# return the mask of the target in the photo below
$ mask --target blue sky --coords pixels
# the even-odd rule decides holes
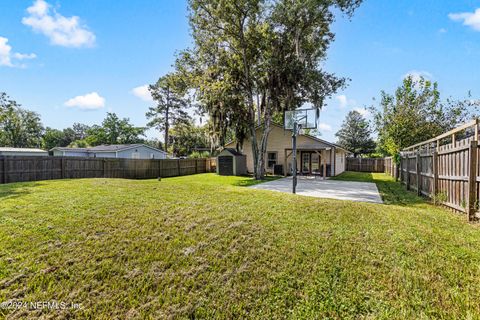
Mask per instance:
[[[45,126],[64,128],[76,122],[92,124],[101,122],[107,111],[112,111],[140,126],[146,124],[145,113],[151,102],[145,100],[141,86],[152,82],[170,70],[177,51],[191,45],[185,0],[96,1],[68,1],[64,0],[16,1],[0,0],[0,91],[4,91],[27,108],[40,113]],[[334,135],[348,111],[371,105],[373,97],[379,97],[381,89],[392,93],[407,73],[424,75],[437,82],[444,97],[464,98],[470,90],[474,98],[480,98],[480,1],[404,0],[400,1],[366,0],[351,19],[339,16],[333,27],[336,39],[329,51],[325,67],[329,71],[351,79],[347,88],[328,101],[328,106],[321,112],[320,130],[325,139],[335,141]]]

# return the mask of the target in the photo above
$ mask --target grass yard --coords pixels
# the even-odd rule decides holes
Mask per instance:
[[[55,301],[80,304],[81,308],[60,310],[0,309],[0,315],[15,319],[44,317],[59,318],[125,319],[148,318],[289,318],[376,319],[405,318],[480,318],[480,227],[466,223],[466,217],[429,205],[382,174],[358,174],[346,173],[340,179],[376,182],[387,205],[319,199],[245,188],[255,182],[248,178],[219,176],[208,174],[156,180],[82,179],[0,185],[0,301]]]

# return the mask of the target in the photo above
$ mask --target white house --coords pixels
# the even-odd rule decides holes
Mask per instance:
[[[351,153],[338,145],[307,134],[299,134],[297,137],[297,169],[301,175],[317,174],[323,176],[329,177],[338,175],[345,171],[346,167],[346,157]],[[268,137],[265,161],[265,165],[268,171],[275,172],[275,166],[279,166],[277,174],[290,174],[292,171],[292,131],[283,129],[283,126],[276,124],[272,124],[270,133]],[[243,144],[242,152],[246,157],[247,171],[251,173],[254,171],[253,157],[250,139],[246,139]],[[257,143],[260,143],[262,128],[257,128]],[[233,141],[225,146],[228,148],[235,148],[235,143]]]
[[[48,152],[44,150],[40,149],[32,148],[20,148],[4,147],[0,147],[0,156],[48,156]]]
[[[57,147],[50,150],[53,154],[53,156],[78,157],[110,158],[140,159],[165,159],[169,156],[165,151],[149,146],[142,144],[125,144],[121,145],[103,145],[86,148],[79,148]]]

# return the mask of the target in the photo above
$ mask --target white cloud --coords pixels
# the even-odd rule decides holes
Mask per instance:
[[[49,4],[43,0],[36,0],[32,6],[27,8],[28,16],[22,19],[23,24],[31,27],[36,32],[43,34],[49,38],[52,44],[67,47],[90,47],[94,45],[95,41],[95,35],[85,26],[80,23],[80,18],[77,16],[65,17],[58,13],[53,8],[51,11]]]
[[[447,16],[452,20],[455,21],[463,22],[463,25],[470,27],[476,31],[480,31],[480,8],[478,8],[472,13],[468,12],[460,13],[452,13]]]
[[[12,48],[8,43],[8,39],[4,37],[0,37],[0,66],[15,67],[25,67],[25,65],[21,64],[20,65],[15,63],[14,60],[19,60],[32,59],[36,58],[36,55],[32,53],[30,54],[26,54],[16,53],[12,52]]]
[[[77,96],[68,100],[65,102],[65,106],[74,108],[74,107],[78,108],[82,110],[95,110],[103,108],[105,105],[105,98],[101,97],[97,92],[92,92],[81,96]]]
[[[152,97],[149,90],[148,89],[148,84],[146,84],[132,89],[132,93],[139,98],[145,101],[149,102],[153,101]]]
[[[346,95],[339,95],[334,98],[339,102],[339,107],[342,109],[346,108],[348,106],[352,106],[356,104],[356,101],[352,99],[348,99]]]
[[[353,110],[359,113],[363,116],[365,117],[369,115],[369,111],[365,108],[354,108]]]
[[[441,28],[437,31],[442,34],[444,33],[447,33],[448,31],[448,30],[444,28]]]
[[[422,77],[426,80],[431,80],[433,79],[433,75],[430,73],[426,71],[424,71],[412,70],[408,72],[401,78],[404,79],[410,76],[414,81],[419,81]]]
[[[36,54],[33,53],[29,54],[14,53],[13,56],[13,58],[20,60],[33,59],[35,59],[37,57]]]
[[[319,123],[318,125],[318,129],[321,131],[332,131],[332,127],[328,124],[324,123]]]

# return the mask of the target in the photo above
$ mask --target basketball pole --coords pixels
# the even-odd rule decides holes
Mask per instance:
[[[290,130],[290,124],[292,124],[289,120],[293,120],[292,133],[292,162],[293,160],[292,167],[292,193],[295,194],[297,186],[298,179],[297,178],[297,143],[296,139],[299,132],[302,127],[302,125],[298,122],[305,119],[305,128],[313,128],[308,122],[308,111],[314,109],[301,109],[303,110],[285,111],[284,116],[284,129]],[[318,108],[317,110],[315,122],[315,129],[316,127],[316,122],[318,119]],[[303,116],[299,117],[295,112],[303,112]],[[287,112],[288,114],[288,121],[287,121]]]
[[[293,160],[292,167],[293,171],[292,188],[292,193],[294,194],[296,193],[297,179],[297,171],[296,148],[296,139],[298,127],[297,121],[295,121],[293,125],[292,140],[292,148]]]

